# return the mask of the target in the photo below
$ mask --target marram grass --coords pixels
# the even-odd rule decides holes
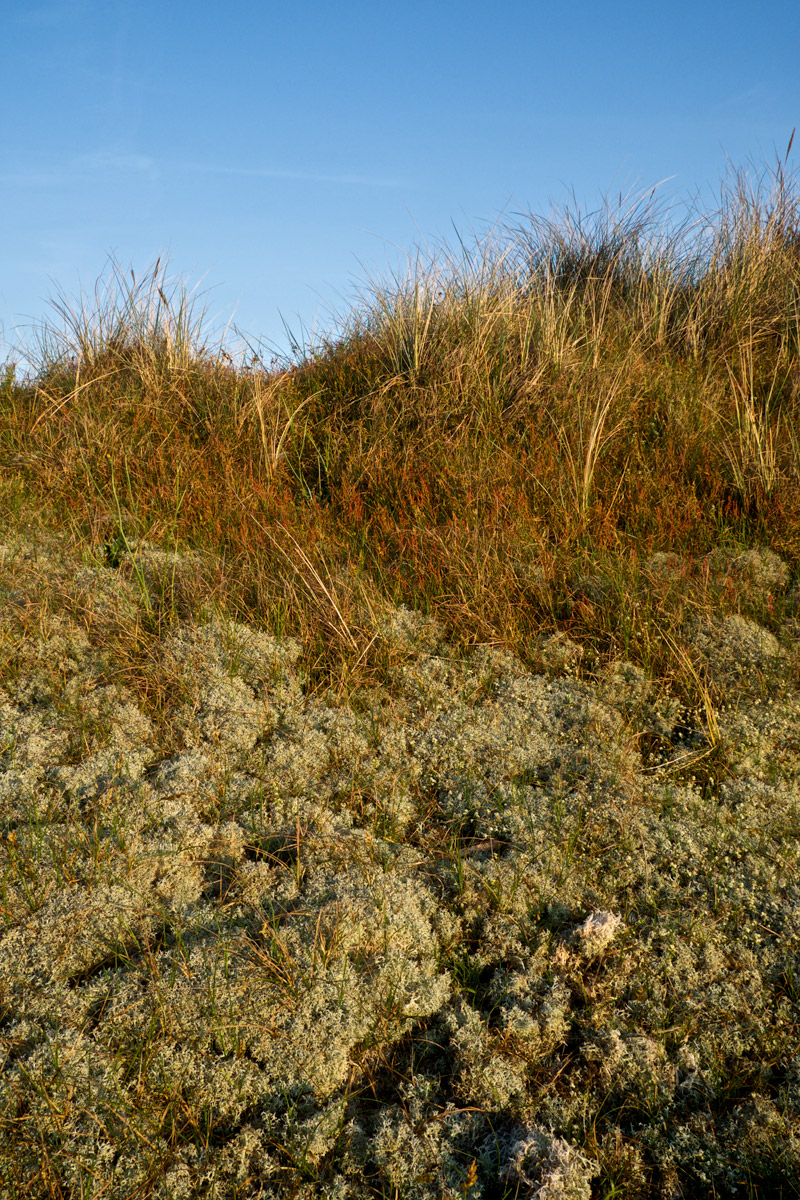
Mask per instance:
[[[523,225],[456,255],[447,252],[366,293],[334,338],[267,369],[256,355],[238,364],[208,343],[185,295],[157,268],[139,284],[117,271],[89,304],[57,303],[59,323],[43,331],[36,377],[18,379],[9,367],[0,398],[0,1057],[0,1196],[404,1199],[800,1196],[800,583],[799,329],[800,245],[796,186],[780,169],[768,180],[735,176],[711,218],[676,229],[646,205]]]

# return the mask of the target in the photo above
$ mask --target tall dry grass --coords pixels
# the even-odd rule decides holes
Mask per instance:
[[[333,336],[269,366],[257,354],[236,361],[206,334],[202,313],[160,262],[141,280],[113,265],[92,296],[71,304],[62,296],[39,336],[36,378],[5,381],[0,409],[0,440],[7,507],[47,513],[49,520],[101,545],[120,535],[203,547],[222,560],[227,602],[269,624],[276,613],[316,648],[320,680],[373,677],[370,636],[342,635],[373,592],[433,612],[457,641],[494,640],[523,655],[541,629],[566,629],[600,658],[624,643],[662,673],[686,675],[667,638],[644,641],[625,615],[642,557],[662,549],[698,555],[723,541],[766,544],[793,563],[800,552],[798,436],[800,248],[797,182],[780,163],[772,171],[731,173],[712,212],[664,206],[653,191],[584,213],[570,207],[546,220],[529,215],[474,241],[415,253],[406,272],[368,284]],[[599,575],[624,599],[614,615],[580,594],[579,579]],[[317,580],[339,578],[336,607],[327,606]]]

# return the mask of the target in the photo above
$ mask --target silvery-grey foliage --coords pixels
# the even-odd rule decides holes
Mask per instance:
[[[12,613],[34,600],[35,569],[93,595],[97,610],[132,611],[142,579],[72,561],[59,550],[10,549],[17,571],[1,626],[8,643],[0,691],[0,805],[3,932],[0,936],[2,1002],[0,1112],[34,1124],[53,1153],[62,1146],[72,1194],[132,1195],[162,1163],[162,1196],[278,1194],[291,1174],[313,1195],[478,1196],[503,1179],[513,1195],[588,1199],[597,1166],[578,1145],[587,1104],[614,1104],[648,1153],[667,1178],[702,1160],[708,1180],[726,1181],[726,1145],[743,1145],[800,1167],[800,1097],[796,1009],[789,982],[798,950],[800,694],[781,684],[797,651],[743,615],[687,621],[697,672],[728,697],[678,738],[678,702],[636,664],[617,660],[595,679],[577,678],[578,649],[564,637],[541,645],[543,671],[530,673],[513,655],[484,646],[459,659],[436,624],[403,608],[385,614],[380,634],[400,657],[393,697],[375,694],[372,710],[306,694],[302,644],[210,614],[202,623],[176,623],[160,642],[160,665],[176,693],[166,726],[157,729],[131,687],[110,676],[106,653],[69,614],[42,610],[34,632],[19,638]],[[782,1072],[772,1092],[730,1105],[726,1128],[712,1131],[700,1118],[732,1069],[769,1051]],[[710,554],[707,570],[768,592],[788,586],[786,567],[773,554]],[[223,1132],[203,1150],[195,1138],[172,1143],[153,1115],[166,1105],[208,1117]],[[405,1065],[377,1106],[367,1103],[366,1074],[396,1053]],[[699,776],[710,745],[726,747],[724,778]],[[652,578],[680,577],[682,561],[664,554],[647,564]],[[661,761],[643,762],[644,737],[663,745]]]

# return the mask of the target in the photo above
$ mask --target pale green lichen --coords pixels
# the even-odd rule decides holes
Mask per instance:
[[[793,653],[785,638],[738,613],[685,625],[697,679],[726,693],[692,715],[640,665],[618,658],[583,679],[565,640],[538,648],[545,673],[492,646],[457,655],[434,624],[403,609],[385,622],[385,644],[397,658],[390,691],[354,703],[306,694],[301,645],[217,616],[174,626],[159,642],[157,660],[173,687],[163,729],[129,689],[108,676],[107,652],[67,617],[51,614],[9,639],[0,702],[0,870],[4,924],[0,944],[0,1116],[21,1138],[12,1154],[0,1147],[0,1181],[33,1176],[45,1145],[68,1195],[226,1196],[397,1197],[590,1196],[593,1178],[622,1161],[637,1187],[734,1189],[750,1171],[778,1185],[798,1174],[800,1126],[796,969],[800,904],[800,696],[790,682]],[[641,586],[682,586],[690,580],[777,593],[788,581],[779,559],[725,552],[698,564],[655,556]],[[26,572],[49,572],[66,589],[70,571],[53,549],[17,561],[14,613],[26,603]],[[102,567],[81,565],[80,588],[112,593]],[[148,588],[173,563],[152,560]]]
[[[519,1194],[528,1195],[540,1200],[591,1200],[591,1180],[597,1173],[597,1167],[565,1140],[540,1129],[527,1131],[511,1146],[505,1176],[515,1184]]]

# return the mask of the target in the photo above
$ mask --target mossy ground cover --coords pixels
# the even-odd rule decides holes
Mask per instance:
[[[255,352],[237,361],[207,343],[187,301],[158,268],[140,284],[116,271],[92,304],[59,304],[32,378],[7,371],[0,399],[0,885],[0,1184],[6,1196],[434,1198],[800,1195],[800,784],[800,365],[800,230],[795,183],[779,168],[767,179],[732,178],[715,213],[677,225],[643,203],[585,218],[532,219],[366,291],[335,337],[268,367]]]

